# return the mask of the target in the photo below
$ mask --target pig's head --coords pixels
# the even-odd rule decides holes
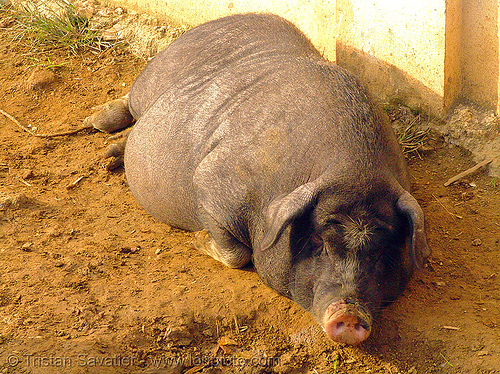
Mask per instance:
[[[373,320],[383,307],[394,301],[403,290],[414,271],[423,267],[430,253],[426,243],[423,212],[415,199],[401,187],[393,188],[387,183],[370,183],[363,189],[342,187],[319,189],[315,181],[299,187],[291,193],[272,202],[267,211],[267,226],[260,250],[254,252],[254,261],[258,272],[265,282],[312,313],[331,339],[339,343],[358,344],[367,339],[370,334]]]

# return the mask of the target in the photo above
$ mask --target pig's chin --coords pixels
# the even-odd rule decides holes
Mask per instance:
[[[331,303],[324,314],[323,326],[326,333],[333,341],[344,344],[357,345],[364,341],[369,337],[371,330],[371,316],[361,308],[359,304],[345,301],[346,300],[341,300]]]

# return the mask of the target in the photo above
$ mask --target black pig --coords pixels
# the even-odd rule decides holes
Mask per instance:
[[[369,337],[373,318],[382,307],[397,297],[416,268],[422,268],[430,253],[425,238],[423,212],[409,192],[410,185],[403,156],[387,118],[376,106],[359,83],[345,70],[325,60],[304,35],[293,25],[280,17],[263,13],[231,16],[203,24],[187,32],[154,58],[137,78],[128,97],[116,101],[88,120],[100,129],[108,130],[129,124],[134,117],[137,121],[127,140],[124,160],[126,176],[133,194],[141,206],[156,218],[176,227],[196,231],[196,247],[232,268],[242,267],[253,261],[256,270],[266,284],[312,313],[331,339],[340,343],[357,344]]]

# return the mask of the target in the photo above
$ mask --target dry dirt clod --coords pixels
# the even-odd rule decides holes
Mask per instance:
[[[128,247],[123,247],[120,249],[120,253],[125,254],[133,254],[138,252],[139,251],[139,247],[130,247],[126,246]]]
[[[29,169],[24,169],[21,176],[22,179],[33,179],[35,176],[33,170]]]
[[[166,336],[166,340],[171,342],[173,346],[179,347],[188,346],[193,342],[193,338],[189,331],[185,329],[179,327],[175,327],[170,330],[170,333]]]
[[[47,89],[52,84],[56,81],[56,77],[55,73],[50,70],[45,69],[41,70],[37,69],[32,72],[27,81],[27,88],[31,90],[38,91]]]
[[[15,210],[27,208],[31,205],[33,205],[33,200],[26,196],[26,195],[22,193],[12,196],[7,196],[1,199],[0,202],[0,210],[5,210],[8,208]]]
[[[473,246],[481,246],[482,242],[481,239],[477,238],[473,240],[472,243]]]
[[[118,25],[115,25],[110,28],[102,32],[102,36],[104,41],[106,41],[115,42],[123,39],[123,32],[124,32],[123,28]]]

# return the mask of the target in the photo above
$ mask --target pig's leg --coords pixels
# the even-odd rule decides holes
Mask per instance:
[[[128,94],[123,97],[109,102],[98,107],[98,111],[85,119],[83,123],[86,125],[91,125],[98,130],[103,132],[110,133],[130,126],[134,123],[134,118],[130,112],[128,104],[129,101]]]
[[[195,248],[208,255],[218,261],[231,268],[240,268],[248,264],[251,260],[251,250],[235,238],[230,233],[223,229],[215,230],[219,232],[214,233],[218,239],[217,243],[208,231],[204,230],[197,232],[194,239],[193,244]]]
[[[131,129],[127,129],[118,134],[114,136],[109,138],[108,140],[118,140],[114,143],[113,143],[107,147],[104,157],[106,159],[113,158],[106,167],[108,171],[112,171],[122,166],[124,162],[124,154],[126,142]]]

